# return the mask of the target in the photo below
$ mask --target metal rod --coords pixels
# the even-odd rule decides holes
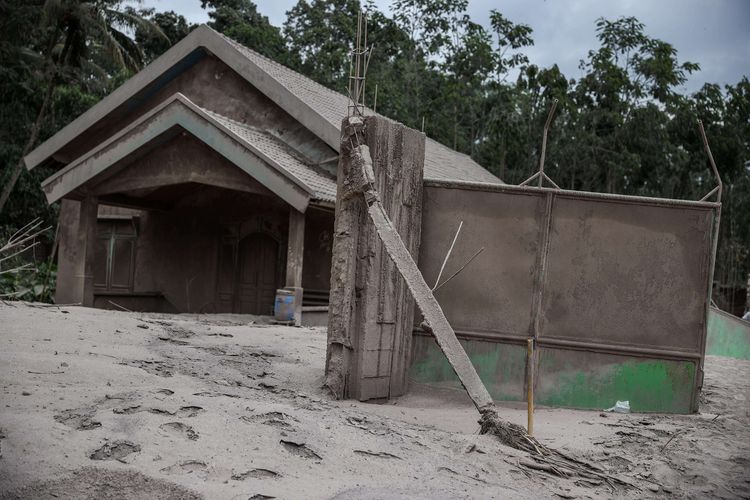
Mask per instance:
[[[519,186],[525,186],[531,182],[533,180],[539,176],[540,176],[540,172],[537,172],[521,183]]]
[[[367,14],[362,15],[363,23],[363,43],[361,48],[363,55],[364,61],[363,66],[363,70],[361,82],[361,92],[362,112],[364,112],[364,108],[366,104],[365,99],[365,84],[367,71],[369,64],[371,54],[372,53],[368,54],[367,47]],[[361,9],[360,12],[361,15]]]
[[[491,192],[514,192],[520,194],[537,195],[541,192],[548,192],[553,193],[560,197],[582,199],[617,201],[628,203],[647,203],[660,206],[695,208],[714,208],[721,205],[715,202],[649,197],[607,193],[547,188],[548,187],[539,188],[535,186],[498,184],[483,182],[424,179],[424,185],[429,187],[454,188]]]
[[[708,317],[710,313],[710,300],[712,297],[714,276],[718,243],[720,234],[721,204],[723,184],[714,160],[703,125],[702,121],[698,119],[698,124],[702,139],[704,150],[709,160],[713,173],[717,179],[716,204],[714,221],[714,225],[712,233],[712,249],[709,266],[707,293],[708,300],[705,308],[703,325],[704,330],[701,343],[701,353],[705,353],[705,349],[707,340],[707,329]],[[699,370],[696,370],[695,376],[696,386],[700,386],[702,382],[704,362],[704,357],[702,356],[699,363]],[[697,396],[693,401],[693,410],[697,410]]]
[[[432,289],[434,291],[437,287],[447,262],[452,252],[458,237],[463,225],[463,221],[460,221],[460,223],[450,246],[446,255],[443,262],[436,280],[435,284]]]
[[[553,101],[547,120],[544,127],[543,134],[542,148],[541,150],[539,166],[539,171],[540,175],[538,181],[538,186],[542,188],[544,177],[544,165],[546,153],[546,149],[548,130],[550,125],[558,102],[556,97]]]
[[[720,203],[722,198],[723,184],[712,154],[707,138],[702,121],[698,120],[699,129],[701,134],[704,150],[707,156],[711,166],[713,173],[716,178],[718,191],[717,198],[717,202]]]
[[[534,339],[530,337],[527,341],[527,430],[529,435],[533,437],[533,425],[534,403],[534,371],[533,367],[534,351]]]
[[[693,351],[667,350],[644,348],[633,346],[582,341],[574,341],[554,339],[549,337],[538,337],[535,342],[535,347],[557,347],[568,350],[592,352],[621,355],[631,355],[661,359],[692,360],[700,360],[702,355],[697,349]],[[477,331],[458,329],[454,331],[460,339],[475,340],[483,340],[498,343],[517,345],[524,345],[528,339],[528,332],[516,334],[512,333],[492,331]],[[420,334],[420,328],[416,326],[413,330],[415,334]]]
[[[350,65],[349,79],[348,84],[348,96],[350,101],[348,105],[348,117],[353,115],[355,101],[354,100],[354,93],[355,91],[353,86],[355,82],[355,72],[356,46],[356,40],[355,42],[355,46],[351,52],[349,61]]]
[[[376,82],[375,86],[374,97],[373,110],[376,114],[377,112],[377,107],[378,89],[378,85]]]
[[[719,190],[719,186],[716,186],[699,201],[705,201],[708,199]]]
[[[482,247],[460,268],[452,275],[439,285],[432,291],[435,292],[449,282],[454,278],[461,272],[478,256],[486,249]]]
[[[360,109],[361,91],[361,77],[362,53],[361,49],[362,35],[362,11],[358,11],[356,35],[354,48],[351,53],[350,74],[348,91],[351,102],[349,106],[349,116],[358,115],[362,114]]]
[[[543,173],[544,178],[555,188],[558,189],[562,189],[545,173]]]
[[[360,48],[361,47],[362,31],[362,25],[361,21],[362,17],[361,9],[358,13],[358,19],[356,41],[356,55],[355,78],[355,113],[359,115],[360,89],[361,68],[362,60],[362,56]]]

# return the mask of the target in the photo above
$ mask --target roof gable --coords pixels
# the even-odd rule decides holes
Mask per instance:
[[[315,82],[304,76],[249,49],[202,24],[181,41],[90,109],[31,152],[24,158],[27,168],[31,169],[45,161],[93,124],[106,117],[111,111],[132,99],[139,92],[165,78],[194,54],[197,49],[204,48],[221,60],[337,152],[339,148],[341,120],[347,115],[348,98]],[[454,151],[428,138],[426,142],[425,179],[502,183],[499,179],[487,171],[466,155]]]
[[[112,137],[70,164],[43,182],[42,187],[50,203],[56,201],[100,175],[109,168],[176,127],[182,128],[221,154],[282,199],[300,211],[304,211],[310,199],[333,203],[335,199],[336,186],[334,180],[304,163],[284,148],[282,144],[271,137],[198,107],[183,95],[176,94],[128,126]]]

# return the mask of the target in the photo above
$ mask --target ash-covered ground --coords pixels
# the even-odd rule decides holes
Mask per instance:
[[[701,412],[696,415],[617,414],[559,409],[537,409],[535,435],[545,444],[584,459],[633,485],[613,491],[606,483],[578,478],[562,478],[523,467],[523,453],[500,446],[492,436],[478,435],[477,414],[465,394],[414,385],[409,395],[382,405],[331,400],[322,387],[326,330],[266,325],[261,319],[244,316],[159,315],[0,302],[0,498],[161,498],[293,498],[487,498],[714,497],[725,498],[750,497],[750,362],[708,356]],[[501,405],[502,416],[523,426],[526,416],[523,406]]]

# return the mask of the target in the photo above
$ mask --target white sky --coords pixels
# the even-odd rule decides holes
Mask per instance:
[[[588,50],[597,47],[594,29],[595,20],[600,17],[612,19],[622,16],[635,16],[646,25],[646,34],[671,43],[677,48],[679,60],[700,63],[701,71],[693,75],[684,90],[695,91],[706,82],[736,84],[743,75],[750,75],[750,0],[470,0],[469,13],[474,21],[488,25],[489,9],[497,9],[513,22],[529,24],[533,29],[535,45],[525,50],[531,62],[543,67],[557,63],[568,78],[579,78],[578,61],[586,56]],[[143,0],[143,6],[154,7],[159,11],[172,10],[184,16],[192,23],[208,22],[207,12],[200,8],[200,0]],[[298,0],[254,0],[261,12],[268,16],[272,23],[280,27],[287,12]],[[391,0],[375,0],[375,4],[382,10],[387,10]]]

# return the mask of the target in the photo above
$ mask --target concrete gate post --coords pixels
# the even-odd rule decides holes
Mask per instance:
[[[345,120],[342,129],[341,157],[338,167],[338,184],[333,249],[326,372],[326,383],[336,398],[353,398],[361,400],[380,399],[402,395],[407,389],[414,315],[414,302],[406,285],[385,250],[368,216],[366,205],[361,196],[348,196],[347,180],[350,140],[355,132],[369,148],[373,163],[375,186],[381,197],[385,208],[411,255],[417,260],[421,233],[421,224],[425,138],[424,134],[382,117],[371,116],[358,123]]]

